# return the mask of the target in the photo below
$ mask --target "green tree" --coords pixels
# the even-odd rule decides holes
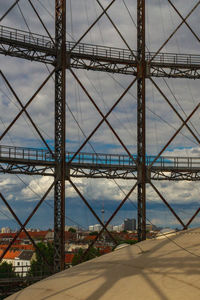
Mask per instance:
[[[18,277],[15,272],[13,268],[12,264],[10,264],[6,262],[2,262],[0,265],[0,277],[1,279],[6,278],[14,278]],[[7,294],[8,290],[9,292],[10,286],[11,285],[4,285],[4,284],[0,286],[0,300],[3,300]]]
[[[68,232],[76,233],[76,229],[75,229],[71,227],[68,229]]]
[[[97,236],[98,234],[98,232],[97,231],[93,231],[88,234],[91,236]]]
[[[100,256],[100,254],[99,249],[97,249],[93,247],[86,253],[88,254],[84,255],[84,252],[87,250],[80,248],[78,251],[74,256],[72,262],[72,264],[73,266],[79,264],[79,263],[87,261],[99,256]]]
[[[52,273],[53,262],[54,252],[54,248],[52,244],[50,243],[44,244],[46,243],[41,242],[37,244],[37,245],[39,249],[40,250],[36,249],[36,259],[31,262],[30,271],[29,269],[28,276],[38,276],[51,275]],[[46,262],[43,257],[44,255],[46,259]],[[43,256],[40,254],[43,253]],[[48,261],[48,265],[47,263]]]
[[[6,263],[8,262],[4,262],[0,264],[0,278],[6,278],[17,277],[17,276],[13,268],[12,264]]]

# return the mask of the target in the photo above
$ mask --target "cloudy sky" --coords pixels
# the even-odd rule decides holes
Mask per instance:
[[[67,70],[66,89],[67,94],[66,121],[66,151],[75,151],[81,144],[101,119],[99,114]],[[176,115],[148,79],[146,85],[146,116],[147,127],[146,134],[148,155],[156,155],[181,124]],[[52,182],[53,178],[2,174],[0,178],[0,189],[21,220],[25,219]],[[22,102],[26,103],[49,73],[46,65],[15,58],[0,56],[1,69],[10,82]],[[146,45],[148,50],[156,52],[182,20],[166,0],[146,0]],[[105,114],[134,78],[129,76],[81,70],[75,70],[76,74]],[[123,198],[123,193],[127,193],[135,182],[118,180],[117,184],[111,180],[73,179],[82,192],[100,217],[103,204],[105,208],[105,219],[107,219]],[[137,126],[136,86],[134,85],[109,117],[109,121],[132,153],[136,154]],[[191,182],[154,182],[161,192],[183,220],[187,222],[199,206],[199,183]],[[153,78],[184,119],[188,116],[200,101],[198,80],[178,79],[165,79]],[[51,78],[29,107],[28,111],[50,146],[54,147],[54,82]],[[67,0],[67,40],[77,41],[102,11],[97,2],[93,0]],[[116,0],[108,12],[131,48],[136,50],[136,0]],[[18,5],[4,18],[1,25],[18,28],[18,29],[46,35],[44,30],[27,0],[20,0]],[[19,146],[45,148],[31,124],[23,114],[6,136],[2,139],[1,144]],[[66,182],[66,224],[78,224],[84,227],[97,222],[79,198],[73,188]],[[115,47],[127,48],[105,15],[103,16],[90,32],[85,36],[82,42]],[[152,189],[147,184],[147,221],[157,225],[178,227],[177,222]],[[89,152],[111,153],[116,154],[125,152],[108,127],[104,123],[82,151]],[[199,43],[184,24],[162,50],[163,52],[199,54]],[[169,146],[163,155],[190,157],[200,155],[200,146],[185,127]],[[19,105],[0,77],[0,129],[2,133],[19,111]],[[53,227],[53,191],[28,225],[34,227],[46,228]],[[54,0],[32,0],[42,19],[50,32],[54,37]],[[124,218],[131,217],[136,217],[136,205],[137,197],[136,190],[114,220],[112,224],[121,224]],[[183,16],[187,15],[197,2],[197,0],[174,0],[173,2]],[[2,203],[0,203],[0,227],[7,226],[18,227]],[[199,20],[200,6],[188,18],[188,23],[199,36]],[[193,129],[199,138],[199,118],[200,114],[198,110],[191,119]],[[1,0],[1,16],[13,4],[15,0]],[[200,219],[198,216],[192,226],[200,225]],[[106,7],[111,1],[101,0],[102,5]],[[74,116],[79,125],[74,120]],[[47,67],[52,70],[51,66]]]

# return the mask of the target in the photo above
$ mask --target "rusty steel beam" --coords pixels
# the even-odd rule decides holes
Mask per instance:
[[[48,35],[55,47],[55,42],[47,28],[44,23],[37,11],[31,0],[28,0],[28,1],[33,9],[40,22]]]
[[[103,11],[67,53],[65,40],[66,30],[66,0],[55,0],[55,48],[51,55],[56,58],[53,62],[55,69],[49,77],[55,72],[55,165],[54,216],[54,242],[55,246],[54,263],[54,271],[56,272],[64,269],[64,247],[65,203],[65,180],[67,179],[103,227],[98,235],[89,248],[94,244],[104,230],[110,234],[107,230],[107,226],[128,198],[134,189],[138,186],[138,239],[143,241],[146,237],[146,184],[147,180],[146,171],[147,168],[145,159],[146,149],[146,138],[145,133],[146,129],[145,118],[145,81],[147,76],[146,67],[147,61],[151,68],[154,66],[170,68],[176,68],[176,66],[166,66],[159,62],[152,62],[159,53],[181,26],[184,22],[194,35],[193,31],[186,21],[187,19],[198,6],[200,2],[200,0],[184,19],[176,10],[183,22],[178,26],[157,52],[152,54],[149,59],[145,56],[145,0],[137,0],[137,57],[133,52],[110,17],[107,12],[116,0],[112,0],[108,6],[104,9],[99,0],[96,0]],[[104,226],[87,201],[66,173],[66,169],[71,167],[73,160],[104,121],[105,121],[122,146],[136,165],[137,169],[137,182],[125,197]],[[119,98],[106,115],[104,115],[79,79],[71,69],[72,65],[70,61],[73,55],[79,59],[86,60],[91,56],[91,61],[94,59],[100,63],[113,62],[113,58],[105,58],[92,56],[87,53],[81,54],[72,52],[80,42],[88,33],[100,19],[104,15],[106,15],[132,54],[136,61],[126,61],[127,69],[131,64],[135,68],[137,63],[137,72],[134,70],[129,74],[137,76]],[[65,77],[66,67],[70,70],[72,74],[102,117],[101,121],[87,138],[66,165],[65,156]],[[108,121],[107,118],[116,106],[137,80],[137,152],[138,156],[136,161]],[[183,119],[169,101],[163,93],[165,99],[176,113],[183,123],[172,138],[158,155],[149,167],[151,168],[154,163],[183,127],[185,124],[196,139],[198,139],[188,125],[187,122],[200,105],[198,105],[189,117],[184,121]],[[152,183],[150,183],[157,193],[185,229],[189,225],[200,210],[199,208],[186,226]],[[24,111],[28,115],[26,109],[42,87],[42,85],[24,107],[21,102],[22,110],[9,126],[0,138],[0,141]],[[52,38],[35,8],[30,0],[28,0],[51,40],[54,43]],[[0,20],[17,4],[19,0],[17,0],[13,5]],[[122,63],[119,57],[114,63]],[[25,225],[21,224],[21,230],[25,229]],[[8,40],[6,46],[13,42]],[[32,51],[37,48],[32,45]],[[16,41],[15,47],[20,46]],[[185,68],[183,65],[179,68]],[[195,35],[198,40],[200,39]]]
[[[86,199],[82,194],[75,184],[73,182],[70,178],[69,180],[68,180],[77,193],[83,201],[85,204],[89,209],[102,226],[103,228],[108,234],[115,243],[117,246],[117,242],[110,232],[109,232],[104,224],[98,216],[93,209],[89,204]]]
[[[73,50],[81,41],[88,33],[101,18],[107,11],[112,5],[116,0],[112,0],[110,3],[99,16],[98,18],[97,16],[97,18],[85,32],[78,40],[72,48],[70,49],[69,54],[73,51]]]
[[[9,8],[0,19],[0,22],[5,18],[10,11],[14,8],[16,4],[19,4],[17,3],[21,0],[16,0]]]
[[[157,51],[154,56],[150,59],[149,64],[157,55],[169,41],[174,35],[178,30],[185,22],[188,18],[194,11],[198,6],[199,6],[200,2],[199,0],[197,3],[191,10],[187,15],[186,17],[182,19],[182,21],[176,28],[168,38]]]
[[[146,150],[146,113],[146,109],[145,100],[146,102],[145,93],[146,89],[145,86],[146,72],[145,49],[145,0],[138,0],[137,3],[137,63],[138,61],[137,68],[137,167],[138,189],[138,240],[140,241],[146,239],[146,164],[145,160]]]
[[[126,94],[136,81],[136,78],[131,82],[127,88],[118,99],[105,116],[104,115],[99,108],[84,86],[73,71],[70,69],[71,72],[74,77],[77,81],[81,87],[93,104],[99,113],[102,117],[102,119],[88,137],[84,142],[79,148],[73,156],[69,161],[68,164],[70,164],[76,156],[86,144],[89,140],[94,134],[104,121],[106,122],[108,126],[116,137],[129,156],[133,161],[133,162],[137,164],[133,156],[125,145],[121,139],[117,134],[113,128],[108,121],[107,118],[113,110],[121,100]]]
[[[36,248],[42,257],[44,261],[49,268],[49,269],[53,274],[53,270],[52,267],[49,263],[46,257],[39,247],[37,245],[29,233],[19,219],[9,204],[6,200],[4,196],[0,192],[0,196],[6,206],[17,222],[22,230],[24,230],[24,231],[28,238],[31,242],[35,248],[35,250]]]
[[[76,43],[68,41],[66,44],[66,58],[67,62],[66,67],[69,68],[83,69],[107,72],[131,75],[136,75],[136,61],[134,57],[137,54],[132,55],[129,49],[124,49],[114,48],[97,45],[93,45],[80,43],[69,55],[69,52]],[[9,56],[18,57],[30,60],[53,64],[55,63],[56,51],[54,45],[49,37],[11,28],[4,26],[0,26],[0,53]],[[199,55],[168,53],[159,53],[148,66],[148,76],[161,77],[200,79]],[[155,52],[146,52],[146,62],[154,56]]]
[[[65,140],[66,136],[65,129],[65,118],[66,85],[65,81],[66,79],[66,36],[66,0],[55,0],[55,43],[56,47],[55,84],[55,160],[56,164],[55,169],[55,180],[56,180],[54,192],[54,271],[57,272],[64,270],[65,266],[65,230],[65,176]]]
[[[95,243],[101,235],[103,233],[104,229],[105,226],[105,229],[116,215],[117,213],[121,208],[127,200],[136,187],[137,185],[137,183],[135,183],[135,184],[128,193],[125,197],[121,202],[117,208],[113,213],[106,223],[97,235],[96,237],[91,243],[88,248],[83,254],[80,260],[80,263],[87,254],[91,248]]]
[[[200,106],[200,102],[191,113],[182,124],[169,140],[163,148],[155,158],[149,166],[149,168],[153,166],[153,165],[156,161],[166,149],[174,139],[181,130],[187,123],[189,120],[194,114]]]
[[[14,243],[21,232],[26,226],[30,220],[36,212],[40,206],[46,198],[49,193],[54,185],[55,183],[53,182],[44,195],[41,199],[37,204],[34,209],[26,220],[23,225],[20,229],[16,234],[12,241],[11,240],[8,246],[4,251],[0,257],[0,262],[2,259],[13,244]]]
[[[105,11],[103,5],[101,4],[99,0],[96,0],[99,5],[105,13],[105,14],[113,26],[120,37],[131,53],[134,58],[137,59],[137,58],[133,51],[123,36],[113,21],[107,12]]]
[[[24,111],[29,120],[43,142],[44,144],[52,155],[53,155],[53,153],[51,149],[45,140],[38,128],[34,122],[30,115],[27,111],[28,110],[24,109],[24,106],[14,90],[9,82],[6,77],[0,69],[0,73],[10,90],[21,107],[21,108],[25,110]]]
[[[172,0],[168,0],[168,1],[173,8],[183,21],[188,28],[200,43],[200,39],[188,23],[187,21],[186,23],[186,21],[175,6],[171,1]]]
[[[194,219],[198,214],[200,212],[200,208],[198,208],[194,215],[193,215],[185,226],[187,229],[188,227]]]
[[[184,120],[177,110],[172,104],[166,96],[162,91],[151,77],[149,78],[153,84],[156,88],[166,101],[176,114],[183,123],[184,121]],[[190,132],[196,140],[198,143],[199,144],[200,144],[200,140],[199,139],[187,123],[185,125]]]
[[[34,94],[29,100],[23,107],[22,109],[13,120],[2,134],[0,137],[0,142],[2,139],[7,133],[19,118],[22,114],[27,108],[31,103],[40,91],[48,81],[54,73],[55,72],[55,68],[47,77],[40,86]]]

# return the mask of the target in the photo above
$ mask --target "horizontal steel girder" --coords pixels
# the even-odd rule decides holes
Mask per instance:
[[[66,67],[69,68],[84,69],[98,71],[131,75],[136,75],[137,71],[135,58],[129,50],[125,49],[116,48],[80,43],[70,52],[76,42],[66,42]],[[56,52],[53,43],[49,37],[23,31],[3,26],[0,26],[0,54],[26,59],[28,60],[51,64],[55,64]],[[156,53],[150,52],[146,52],[147,78],[148,76],[159,77],[183,78],[200,79],[200,55],[181,54],[169,53],[160,53],[149,63],[148,63],[154,55]],[[134,50],[134,52],[137,57],[137,53]]]
[[[66,164],[66,181],[69,177],[80,178],[91,178],[98,179],[96,178],[112,179],[116,179],[137,180],[137,174],[136,169],[129,169],[124,167],[124,170],[116,168],[106,168],[94,166],[90,167],[85,165],[79,166],[74,165],[76,164],[71,164],[69,168]],[[200,170],[192,169],[188,171],[180,170],[170,170],[164,171],[158,168],[152,168],[149,172],[150,176],[147,182],[150,180],[163,181],[165,180],[170,181],[200,181]],[[49,168],[44,166],[27,164],[27,165],[23,164],[5,163],[4,164],[0,163],[0,173],[18,174],[25,175],[33,175],[50,176],[54,176],[54,168]]]
[[[97,178],[129,179],[136,180],[137,178],[137,167],[128,155],[124,155],[92,153],[79,153],[69,166],[68,162],[74,153],[66,152],[66,179],[70,177]],[[36,175],[49,176],[54,176],[56,163],[53,157],[48,151],[43,149],[29,148],[6,146],[0,145],[0,173],[2,173]],[[147,182],[150,180],[175,180],[173,181],[184,180],[195,181],[200,180],[200,157],[160,157],[150,169],[149,167],[155,156],[147,156],[146,158],[147,178]]]

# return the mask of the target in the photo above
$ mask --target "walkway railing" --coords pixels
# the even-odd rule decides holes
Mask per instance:
[[[0,26],[0,38],[9,39],[15,41],[22,42],[27,44],[31,44],[37,46],[49,48],[53,48],[54,45],[49,37],[38,34],[32,33],[30,33],[26,31],[20,30],[13,28],[2,26]]]
[[[87,44],[83,43],[78,43],[78,45],[73,49],[72,53],[81,55],[90,56],[100,58],[104,58],[122,61],[128,61],[134,63],[136,59],[128,49],[117,48],[98,45]],[[47,36],[45,36],[13,28],[2,26],[0,26],[0,40],[4,39],[21,42],[41,47],[52,50],[54,47],[52,40]],[[164,53],[159,53],[154,58],[155,52],[146,52],[146,61],[150,61],[154,57],[152,63],[159,63],[163,65],[168,64],[185,65],[189,66],[194,65],[200,66],[200,55],[188,54]],[[76,42],[68,41],[66,43],[66,51],[69,52],[74,46]],[[133,50],[134,55],[137,56],[137,52]]]
[[[18,147],[0,145],[0,158],[16,159],[25,160],[33,160],[46,162],[49,161],[55,161],[55,160],[52,156],[47,150],[41,149],[32,148]]]
[[[200,157],[181,157],[165,156],[161,156],[153,165],[153,167],[159,167],[160,169],[164,169],[166,170],[167,168],[172,169],[172,168],[177,169],[199,169],[200,171]],[[147,156],[146,159],[146,165],[148,166],[152,163],[155,158],[155,156]]]
[[[87,166],[91,167],[93,166],[118,167],[135,167],[134,161],[128,155],[118,154],[120,155],[114,154],[90,153],[85,153],[81,152],[73,159],[72,163],[73,165],[78,164]],[[55,158],[46,149],[42,149],[19,147],[0,145],[0,162],[16,160],[21,161],[21,163],[28,161],[34,161],[46,163],[47,162],[55,162]],[[200,169],[200,157],[182,157],[162,156],[152,166],[161,169],[173,169],[171,168],[178,169],[184,168],[187,169]],[[150,166],[156,156],[146,156],[146,165]],[[74,154],[74,152],[66,152],[66,162],[70,161]],[[136,161],[137,156],[133,154],[133,157]]]

